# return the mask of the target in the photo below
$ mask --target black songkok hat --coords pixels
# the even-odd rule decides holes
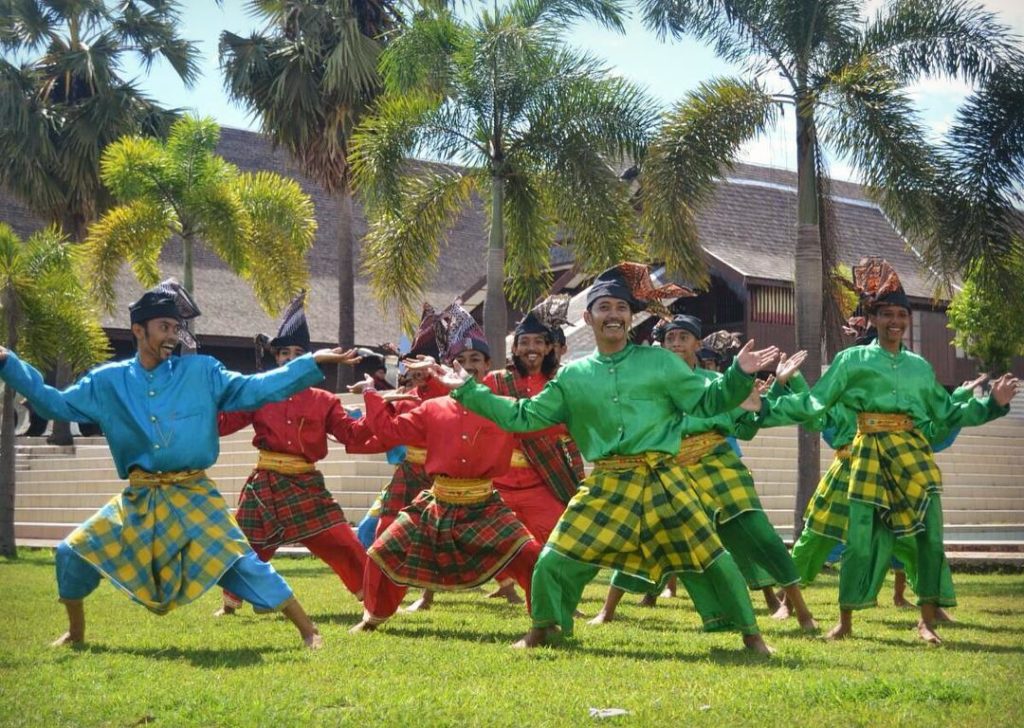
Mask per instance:
[[[701,339],[702,324],[699,318],[691,315],[683,314],[679,314],[674,316],[669,320],[661,322],[654,330],[653,334],[656,340],[663,343],[665,337],[670,331],[677,330],[682,330],[690,332],[697,339]]]
[[[440,361],[440,354],[437,339],[437,329],[439,325],[440,319],[433,306],[425,302],[422,309],[421,319],[409,351],[402,358],[414,358],[418,356],[430,356],[436,361]]]
[[[141,297],[129,306],[130,320],[131,324],[143,324],[147,321],[157,318],[173,318],[183,323],[191,319],[198,317],[201,313],[193,299],[177,280],[169,278],[143,293]],[[195,348],[196,343],[189,332],[183,327],[179,335],[182,342],[189,348]]]
[[[269,347],[276,348],[291,346],[297,346],[309,352],[311,346],[311,339],[305,312],[305,300],[306,292],[303,290],[294,298],[283,313],[277,334],[269,343]]]
[[[648,265],[631,262],[624,262],[606,270],[598,275],[587,294],[586,305],[588,311],[599,298],[606,297],[618,298],[627,302],[634,313],[647,309],[656,314],[667,317],[671,315],[660,299],[692,296],[694,292],[672,283],[657,287],[653,285]]]
[[[559,326],[552,329],[552,334],[553,342],[557,345],[563,347],[567,345],[565,333],[563,329]]]

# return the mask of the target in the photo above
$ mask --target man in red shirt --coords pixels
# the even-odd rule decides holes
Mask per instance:
[[[282,401],[266,405],[255,411],[223,412],[217,417],[220,436],[226,436],[251,425],[256,432],[252,443],[260,451],[257,464],[242,489],[236,514],[239,525],[261,560],[269,561],[280,546],[289,543],[300,543],[331,567],[349,591],[361,599],[365,553],[340,507],[326,487],[322,473],[314,465],[328,454],[327,435],[345,445],[348,452],[382,452],[364,420],[350,417],[335,394],[311,386]],[[276,337],[268,343],[278,367],[310,350],[310,336],[304,310],[304,293],[288,306]],[[225,589],[219,616],[232,613],[243,604],[239,597]]]
[[[471,413],[448,396],[425,400],[410,411],[396,415],[368,380],[364,395],[367,419],[375,434],[385,443],[401,443],[426,449],[424,468],[433,479],[431,490],[420,493],[378,537],[368,551],[363,620],[350,631],[372,631],[396,612],[407,585],[440,590],[466,589],[479,586],[501,572],[513,577],[526,591],[529,603],[531,573],[541,547],[493,488],[493,479],[507,472],[516,440],[487,419]],[[490,367],[489,352],[481,330],[457,304],[446,311],[445,359],[457,361],[481,381]]]

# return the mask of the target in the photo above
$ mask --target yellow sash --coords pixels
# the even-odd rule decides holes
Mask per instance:
[[[532,467],[524,452],[518,449],[513,449],[510,464],[510,468],[528,468]]]
[[[835,451],[835,458],[841,460],[845,460],[850,459],[851,455],[851,445],[846,445],[841,447]]]
[[[874,413],[862,412],[857,415],[858,433],[867,434],[890,432],[907,432],[916,429],[913,420],[907,415],[903,413]]]
[[[435,498],[440,502],[459,505],[481,503],[488,499],[492,491],[492,481],[488,479],[478,479],[472,478],[466,479],[454,478],[443,476],[436,476],[431,491]]]
[[[206,478],[205,470],[174,471],[163,473],[153,473],[136,468],[129,472],[129,484],[134,487],[152,487],[157,488],[178,485],[192,484],[199,480]]]
[[[427,453],[426,449],[412,446],[406,446],[406,450],[405,461],[411,463],[421,465],[425,464]]]
[[[721,434],[715,431],[709,432],[687,436],[682,439],[677,457],[677,461],[682,465],[687,466],[695,464],[726,440]]]
[[[286,475],[295,475],[315,471],[315,465],[304,458],[296,455],[263,450],[259,450],[256,469],[267,470]]]

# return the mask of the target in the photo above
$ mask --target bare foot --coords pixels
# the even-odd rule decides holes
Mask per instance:
[[[943,623],[956,623],[956,619],[942,608],[938,607],[936,610],[936,622]]]
[[[937,645],[942,644],[942,640],[934,630],[935,629],[922,620],[918,625],[918,633],[922,640],[930,644]]]
[[[236,608],[227,605],[223,605],[212,614],[216,617],[228,616],[236,614]]]
[[[792,616],[791,610],[787,602],[782,602],[776,611],[771,616],[772,619],[779,620],[785,620]]]
[[[766,607],[768,611],[774,613],[778,611],[783,603],[779,600],[771,587],[763,589],[763,596],[765,600]]]
[[[65,632],[62,636],[51,642],[51,647],[74,646],[84,644],[84,637],[72,637],[71,632]]]
[[[501,586],[497,589],[487,595],[488,598],[505,598],[509,604],[517,605],[524,603],[524,599],[518,594],[515,588],[515,581]]]
[[[359,591],[354,594],[354,597],[358,600],[356,601],[363,602],[364,600],[364,592],[361,588]]]
[[[826,634],[826,638],[830,640],[840,640],[852,635],[852,627],[844,625],[841,621]]]
[[[511,646],[516,649],[529,649],[538,647],[545,644],[560,631],[556,627],[553,626],[544,628],[532,628],[519,640]]]
[[[775,653],[774,649],[766,644],[759,633],[754,635],[743,635],[743,643],[746,649],[759,654],[767,655],[771,655]]]
[[[654,608],[657,604],[658,595],[652,594],[645,594],[642,599],[638,604],[639,606],[643,607]]]
[[[607,612],[602,609],[593,619],[589,620],[588,624],[593,625],[601,625],[610,622],[614,620],[614,614],[605,613]]]
[[[815,633],[819,631],[819,626],[816,621],[809,615],[799,620],[799,623],[801,630],[811,633]]]
[[[363,632],[372,632],[377,629],[378,625],[365,619],[349,629],[349,634],[355,634]]]
[[[303,637],[303,642],[308,649],[314,650],[318,650],[322,648],[324,644],[323,639],[318,631]]]
[[[579,609],[575,609],[573,615],[574,619],[580,619],[585,618],[586,615],[581,611]]]
[[[893,595],[893,602],[894,606],[901,608],[912,608],[914,605],[910,602],[902,595]]]
[[[672,587],[667,587],[661,592],[660,597],[663,598],[676,598],[677,594],[676,588]]]
[[[410,612],[427,611],[431,609],[433,600],[432,597],[428,598],[424,596],[418,599],[408,606],[405,611]]]

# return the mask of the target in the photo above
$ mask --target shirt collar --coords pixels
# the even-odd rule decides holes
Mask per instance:
[[[626,346],[621,350],[613,354],[607,355],[601,354],[596,348],[594,352],[594,358],[601,363],[610,364],[616,364],[622,361],[631,354],[636,345],[631,342],[627,342]]]

